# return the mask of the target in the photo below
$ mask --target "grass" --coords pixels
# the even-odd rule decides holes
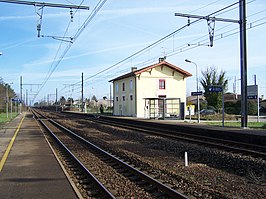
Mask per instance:
[[[266,129],[266,122],[248,122],[247,127],[254,129]],[[225,122],[224,125],[226,127],[241,127],[241,122],[235,121],[237,122]],[[222,123],[220,122],[215,122],[209,121],[205,123],[209,125],[222,126]]]
[[[10,112],[7,119],[7,117],[6,113],[0,113],[0,125],[2,125],[10,121],[11,120],[10,116]],[[17,115],[17,113],[13,112],[12,114],[12,118],[16,117]]]

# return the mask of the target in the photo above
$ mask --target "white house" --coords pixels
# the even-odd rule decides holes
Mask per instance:
[[[162,112],[164,112],[163,116],[180,116],[184,110],[186,102],[186,78],[192,76],[190,73],[162,59],[159,59],[159,63],[154,64],[138,70],[136,68],[132,68],[131,72],[111,80],[109,81],[113,83],[113,93],[114,107],[113,114],[121,116],[145,117],[156,118],[162,116]]]

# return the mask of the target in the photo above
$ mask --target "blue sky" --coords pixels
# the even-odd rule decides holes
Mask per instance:
[[[23,79],[23,93],[28,92],[30,101],[38,93],[34,101],[47,100],[49,94],[50,100],[54,100],[56,87],[60,96],[71,97],[78,99],[81,95],[81,73],[84,72],[84,97],[88,98],[96,94],[97,98],[110,97],[110,85],[109,80],[130,71],[133,66],[140,68],[157,62],[159,57],[167,56],[166,60],[193,74],[193,76],[187,79],[187,96],[192,91],[196,91],[196,73],[195,66],[184,61],[188,59],[198,64],[198,73],[201,78],[201,71],[212,66],[225,71],[229,80],[228,92],[233,92],[233,85],[236,78],[236,91],[240,94],[240,61],[238,24],[215,22],[214,47],[208,47],[208,26],[205,20],[193,24],[144,52],[130,58],[120,64],[117,63],[160,39],[187,24],[187,18],[173,16],[175,12],[202,15],[207,15],[223,8],[236,2],[232,0],[141,0],[128,1],[108,0],[101,9],[71,46],[60,63],[56,65],[58,58],[63,55],[65,50],[70,43],[53,39],[49,36],[62,36],[66,33],[67,37],[73,37],[90,14],[98,1],[92,0],[85,0],[82,4],[90,6],[90,11],[77,11],[67,31],[66,30],[70,20],[69,9],[50,8],[44,7],[41,33],[44,37],[37,38],[35,6],[30,6],[4,3],[0,3],[0,50],[3,54],[0,58],[0,75],[6,83],[13,83],[12,87],[19,93],[20,75]],[[252,0],[247,2],[248,44],[248,73],[247,77],[248,85],[254,84],[254,74],[256,74],[259,87],[259,94],[266,96],[266,64],[265,60],[266,54],[266,0]],[[238,6],[234,6],[214,16],[222,18],[238,19]],[[48,2],[68,4],[80,4],[81,1],[76,0],[68,1],[59,0]]]

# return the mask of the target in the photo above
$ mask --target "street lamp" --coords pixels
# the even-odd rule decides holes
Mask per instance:
[[[3,55],[2,51],[1,53],[0,51],[0,56]]]
[[[6,83],[5,85],[6,93],[6,116],[8,119],[8,107],[9,99],[8,92],[9,94],[9,89],[8,89],[11,84],[14,84],[12,83],[14,82],[10,83],[10,85]],[[11,116],[12,118],[12,115]]]
[[[197,92],[199,92],[198,79],[198,68],[196,63],[191,61],[187,59],[185,59],[186,62],[194,64],[196,67],[196,84]],[[198,119],[198,123],[200,123],[200,108],[199,95],[197,95],[197,105]]]

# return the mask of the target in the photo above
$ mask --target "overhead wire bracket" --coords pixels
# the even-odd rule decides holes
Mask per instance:
[[[210,20],[207,19],[208,28],[209,36],[210,43],[209,46],[212,47],[213,45],[214,35],[215,21],[214,19]]]
[[[191,24],[190,19],[191,18],[203,19],[207,20],[208,30],[209,34],[209,38],[210,42],[208,46],[212,47],[213,45],[214,35],[215,21],[229,22],[234,23],[239,23],[240,25],[240,20],[228,19],[212,17],[210,15],[206,16],[194,15],[190,14],[176,13],[175,12],[175,16],[186,17],[188,18],[188,27]],[[190,43],[189,45],[191,45]],[[200,45],[199,43],[198,45]]]
[[[41,27],[42,23],[43,11],[44,6],[40,5],[41,6],[37,5],[35,6],[35,10],[37,18],[37,36],[40,37]]]
[[[69,8],[70,10],[71,23],[73,20],[74,14],[72,9],[76,9],[89,10],[89,6],[75,5],[60,4],[56,3],[51,3],[31,1],[10,0],[0,0],[0,2],[17,4],[30,5],[31,5],[35,6],[35,10],[37,17],[37,31],[38,37],[40,37],[42,22],[43,12],[43,8],[46,7],[66,8]]]

